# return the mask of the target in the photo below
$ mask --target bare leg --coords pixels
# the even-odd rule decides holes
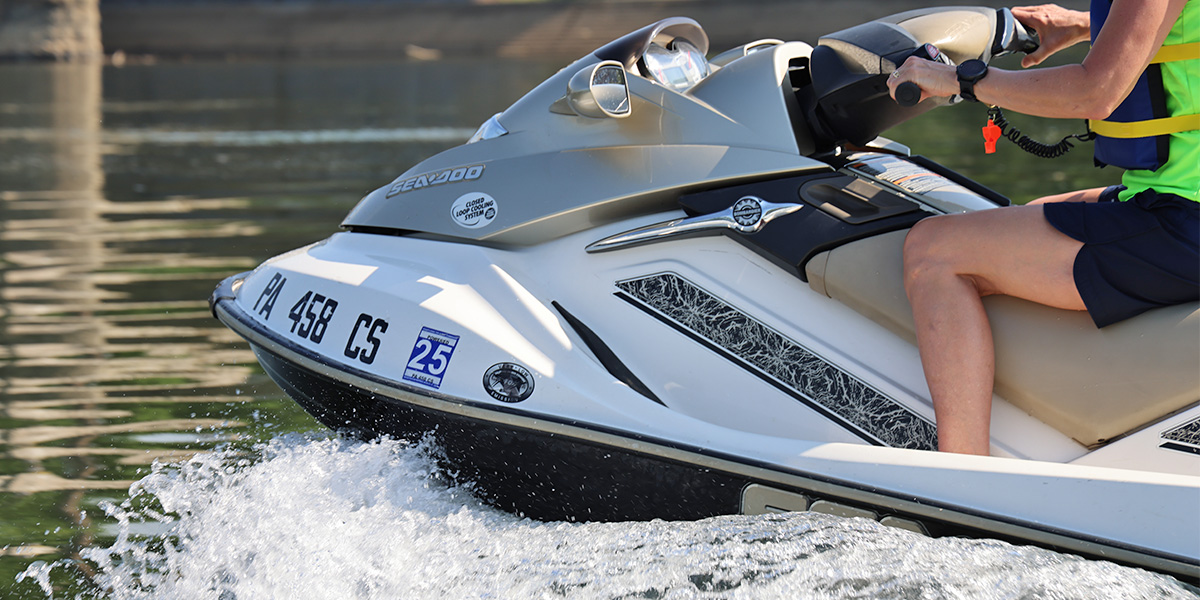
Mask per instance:
[[[938,427],[939,449],[943,451],[988,455],[990,445],[990,410],[994,377],[994,350],[990,326],[981,298],[993,294],[1005,294],[1064,309],[1082,310],[1086,309],[1075,286],[1072,272],[1074,257],[1083,244],[1057,231],[1044,219],[1042,206],[1018,206],[1007,208],[929,218],[918,223],[909,234],[904,246],[906,292],[912,305],[919,350],[933,400]]]

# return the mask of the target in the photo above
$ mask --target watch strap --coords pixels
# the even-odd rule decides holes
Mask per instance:
[[[959,96],[965,100],[973,102],[979,102],[974,92],[974,87],[976,83],[984,78],[988,72],[988,68],[986,64],[976,59],[970,61],[966,61],[956,70],[957,78],[959,82]],[[965,76],[962,71],[961,66],[973,61],[982,64],[982,71],[977,75],[969,76]]]

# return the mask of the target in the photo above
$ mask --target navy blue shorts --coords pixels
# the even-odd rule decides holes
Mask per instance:
[[[1043,204],[1045,217],[1053,227],[1084,244],[1075,259],[1073,270],[1076,287],[1097,327],[1104,327],[1158,307],[1173,305],[1200,299],[1200,203],[1172,194],[1161,194],[1148,189],[1125,202],[1116,202],[1116,194],[1123,188],[1114,185],[1103,192],[1098,203],[1060,202]]]

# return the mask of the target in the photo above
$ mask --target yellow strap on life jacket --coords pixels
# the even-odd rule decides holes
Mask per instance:
[[[1088,126],[1096,134],[1111,138],[1136,138],[1157,136],[1196,130],[1200,130],[1200,114],[1194,114],[1131,122],[1103,121],[1088,120]],[[1152,59],[1150,64],[1200,59],[1200,42],[1162,46]]]
[[[1192,59],[1200,59],[1200,42],[1180,44],[1162,46],[1150,62],[1152,64],[1170,62],[1174,62]]]
[[[1136,138],[1157,136],[1196,130],[1200,130],[1200,114],[1192,114],[1149,120],[1130,122],[1102,121],[1088,120],[1089,128],[1094,132],[1105,137],[1116,138]]]

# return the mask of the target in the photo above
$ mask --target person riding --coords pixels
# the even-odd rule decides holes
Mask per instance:
[[[911,80],[922,89],[922,99],[960,94],[966,99],[1042,117],[1090,119],[1097,135],[1096,162],[1124,168],[1121,186],[1083,190],[1041,198],[1027,205],[927,218],[912,228],[904,244],[905,286],[912,307],[921,361],[934,404],[940,451],[987,455],[990,449],[990,413],[994,379],[994,350],[990,325],[981,298],[993,294],[1009,295],[1063,309],[1086,311],[1101,328],[1156,307],[1200,300],[1200,26],[1200,0],[1092,0],[1090,12],[1079,12],[1052,5],[1013,8],[1014,17],[1038,34],[1041,48],[1022,59],[1022,67],[1032,67],[1063,48],[1091,39],[1092,45],[1082,63],[1023,71],[1004,70],[966,62],[958,67],[910,57],[888,80],[893,96],[898,85]]]

